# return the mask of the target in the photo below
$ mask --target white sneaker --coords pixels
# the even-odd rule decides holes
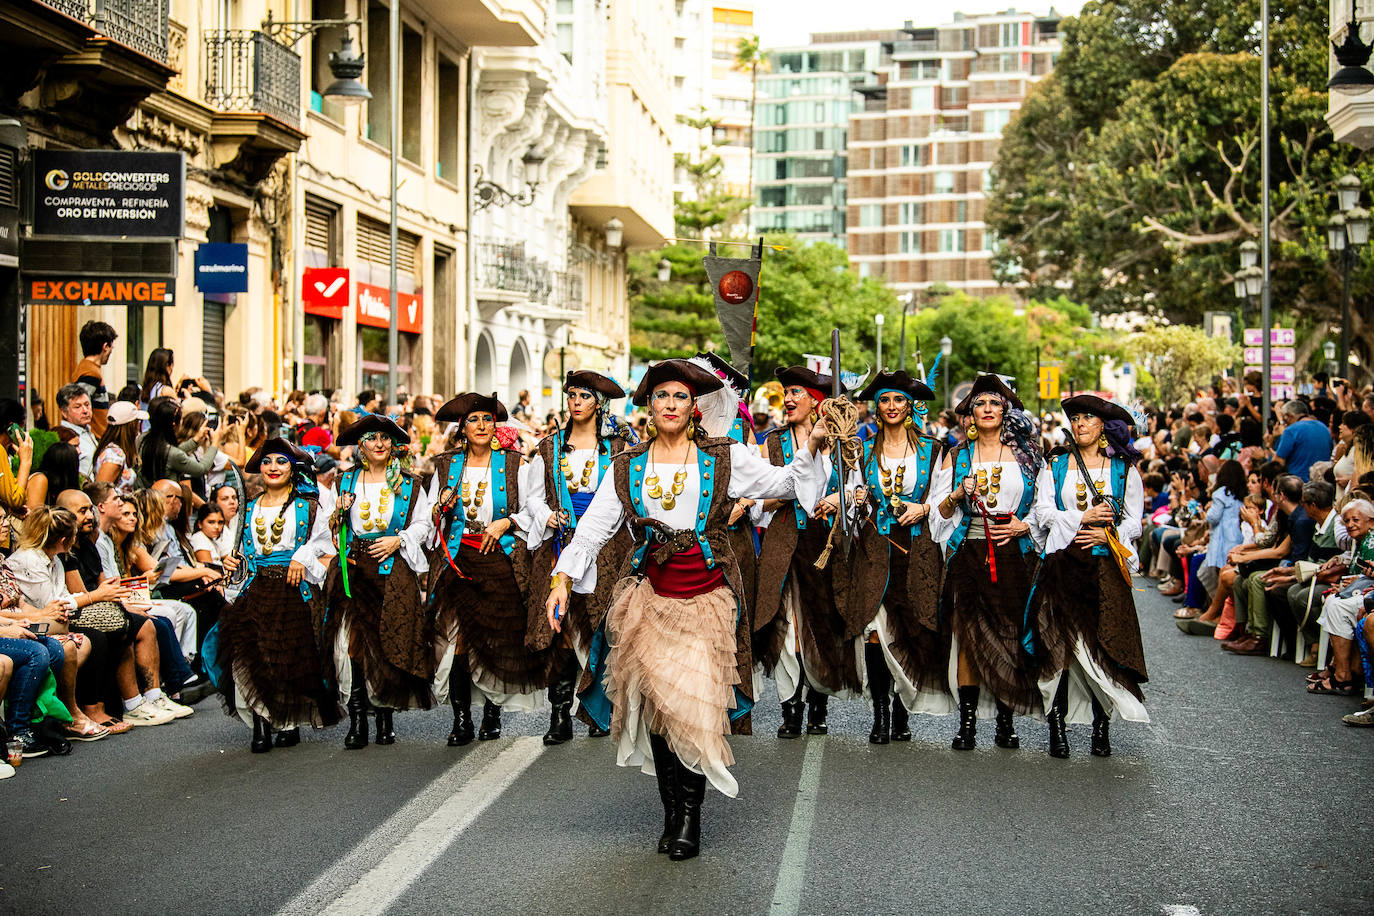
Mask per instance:
[[[173,715],[160,709],[152,702],[144,700],[137,708],[125,712],[123,716],[124,721],[134,726],[154,726],[167,724],[175,720]]]
[[[153,702],[154,707],[159,710],[169,714],[178,719],[189,717],[195,713],[195,708],[178,703],[172,700],[164,694]]]
[[[6,762],[0,762],[0,779],[6,779],[14,776],[16,772],[13,766]]]

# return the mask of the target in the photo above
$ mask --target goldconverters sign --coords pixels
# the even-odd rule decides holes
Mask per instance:
[[[90,306],[171,305],[174,301],[174,283],[166,279],[145,278],[45,279],[26,279],[24,286],[25,299],[28,305],[83,305]]]
[[[178,238],[183,234],[185,170],[183,153],[74,150],[70,151],[34,150],[33,155],[37,185],[35,193],[33,233],[39,236],[74,236]]]

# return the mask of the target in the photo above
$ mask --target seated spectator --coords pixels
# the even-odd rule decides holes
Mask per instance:
[[[227,555],[221,549],[220,539],[226,526],[223,511],[217,503],[205,503],[196,514],[196,531],[191,535],[190,543],[195,563],[222,572],[224,568],[224,561]]]
[[[1374,504],[1360,498],[1347,503],[1342,512],[1342,519],[1354,545],[1345,570],[1347,575],[1339,581],[1340,588],[1324,600],[1319,623],[1330,636],[1331,661],[1326,668],[1310,675],[1308,693],[1354,696],[1364,680],[1355,676],[1355,628],[1364,611],[1365,596],[1374,585]]]
[[[240,508],[238,491],[234,486],[226,484],[216,489],[212,495],[212,502],[220,508],[224,521],[224,527],[216,546],[219,556],[224,557],[232,555],[236,549],[235,536]]]
[[[40,757],[52,753],[52,748],[35,734],[32,723],[35,706],[50,670],[57,674],[64,659],[60,651],[55,659],[45,642],[28,629],[29,621],[21,617],[16,619],[0,618],[0,674],[4,674],[6,715],[3,729],[5,741],[19,741],[24,758]],[[0,570],[0,579],[9,578],[7,572]],[[0,584],[0,597],[6,590],[6,586]]]
[[[77,449],[71,444],[58,442],[49,446],[41,458],[38,470],[29,475],[25,504],[27,509],[31,510],[44,505],[53,505],[58,494],[67,489],[77,489],[80,485],[79,461]]]
[[[1214,479],[1215,484],[1206,516],[1208,534],[1204,546],[1188,551],[1196,557],[1189,562],[1198,586],[1185,602],[1185,606],[1175,613],[1175,617],[1182,620],[1190,620],[1201,616],[1203,603],[1216,591],[1220,574],[1231,551],[1245,542],[1241,528],[1241,507],[1246,494],[1246,476],[1240,461],[1228,460],[1221,464]],[[1200,622],[1207,631],[1215,628],[1215,618]],[[1179,547],[1179,554],[1184,553],[1185,548]],[[1186,632],[1199,632],[1190,627]]]

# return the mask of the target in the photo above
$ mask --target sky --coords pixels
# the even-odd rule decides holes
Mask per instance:
[[[1062,15],[1075,14],[1083,4],[1082,0],[954,0],[861,0],[847,3],[835,0],[755,0],[755,26],[764,48],[807,44],[811,32],[899,28],[910,18],[920,27],[949,22],[956,11],[972,14],[1003,11],[1012,7],[1034,13],[1046,13],[1052,5]]]

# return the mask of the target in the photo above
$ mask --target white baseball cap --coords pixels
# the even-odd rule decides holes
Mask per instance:
[[[138,405],[128,401],[114,401],[109,407],[106,420],[107,425],[122,425],[137,420],[148,420],[148,413],[138,407]]]

